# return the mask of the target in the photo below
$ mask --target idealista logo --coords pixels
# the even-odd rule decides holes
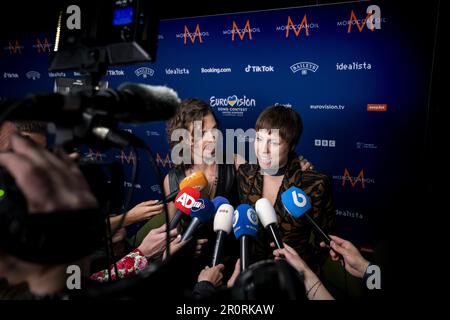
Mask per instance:
[[[41,39],[37,38],[36,40],[36,44],[31,47],[36,48],[38,53],[46,53],[44,52],[50,53],[51,51],[51,46],[54,44],[49,43],[47,38],[44,38],[44,39],[42,42]]]
[[[368,104],[367,107],[367,111],[370,112],[387,112],[388,105],[386,104]]]
[[[146,78],[149,76],[151,76],[150,77],[154,75],[154,70],[148,67],[141,67],[137,69],[136,69],[134,73],[137,75],[135,76]]]
[[[241,98],[239,98],[235,95],[224,98],[218,98],[214,96],[210,97],[210,103],[211,107],[253,107],[257,104],[255,99],[248,99],[245,95]]]
[[[336,65],[336,70],[341,71],[352,71],[367,70],[371,70],[372,68],[372,64],[364,62],[361,63],[359,62],[346,63],[340,62],[342,63],[337,62]]]
[[[48,76],[51,78],[57,78],[66,77],[66,73],[62,72],[48,72]]]
[[[10,55],[20,54],[22,53],[22,49],[24,49],[24,46],[21,46],[18,40],[14,40],[16,41],[10,41],[8,42],[8,46],[4,47],[5,50],[9,50]]]
[[[299,71],[301,71],[302,76],[308,74],[308,71],[313,72],[315,73],[318,69],[320,67],[316,64],[311,62],[299,62],[290,66],[292,73],[296,73]]]
[[[190,74],[190,70],[186,68],[180,68],[176,67],[178,68],[166,68],[165,71],[166,75],[188,75]]]
[[[359,173],[356,177],[351,175],[348,169],[346,168],[345,167],[343,176],[333,176],[333,179],[338,180],[342,180],[342,186],[343,188],[346,184],[348,180],[349,181],[352,188],[355,188],[357,184],[360,184],[362,189],[365,189],[365,184],[375,183],[375,181],[376,180],[365,177],[364,173],[364,169],[361,169]]]
[[[197,23],[195,29],[191,27],[190,28],[186,25],[184,25],[184,31],[185,32],[176,34],[176,38],[183,38],[184,44],[185,46],[188,42],[188,38],[193,45],[198,39],[198,43],[203,43],[203,38],[209,36],[209,32],[207,31],[201,31],[200,24]],[[194,32],[189,31],[194,29]]]
[[[26,73],[26,77],[29,79],[34,80],[40,79],[41,75],[39,72],[35,71],[29,71]]]
[[[308,23],[307,17],[306,13],[300,23],[297,23],[300,19],[292,19],[290,15],[287,18],[287,24],[283,25],[276,26],[275,30],[280,32],[285,32],[285,37],[287,38],[291,35],[290,31],[292,31],[295,36],[295,37],[299,37],[302,32],[303,29],[304,31],[305,36],[309,36],[309,30],[319,28],[319,24],[311,22],[312,23]]]
[[[381,29],[381,22],[385,23],[387,21],[381,17],[381,11],[379,6],[375,5],[371,5],[367,7],[365,14],[367,15],[362,14],[358,19],[354,10],[351,10],[349,20],[338,21],[337,24],[338,27],[347,27],[347,33],[351,33],[352,28],[355,24],[359,32],[363,32],[365,26],[366,28],[373,32],[373,31]]]
[[[364,218],[363,214],[362,214],[358,212],[347,210],[340,210],[336,209],[336,215],[338,216],[342,216],[351,218],[360,219],[362,220]]]
[[[246,73],[252,72],[256,73],[260,73],[275,72],[274,69],[274,67],[270,65],[271,66],[264,66],[266,65],[259,66],[247,65],[244,70],[245,70]]]
[[[223,35],[227,35],[231,34],[232,36],[231,40],[234,42],[235,40],[235,35],[237,34],[240,40],[243,41],[247,34],[247,36],[248,40],[253,40],[252,35],[253,33],[257,33],[261,32],[260,28],[258,27],[251,27],[249,18],[247,19],[245,24],[243,28],[241,27],[233,20],[232,25],[232,29],[224,30],[222,31]]]

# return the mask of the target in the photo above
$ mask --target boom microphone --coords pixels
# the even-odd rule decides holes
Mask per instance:
[[[59,123],[67,125],[74,125],[82,122],[83,118],[83,113],[88,112],[92,114],[107,115],[111,116],[118,121],[132,123],[142,123],[146,122],[168,120],[173,116],[180,103],[180,100],[177,94],[173,89],[163,86],[153,86],[144,84],[124,83],[116,90],[108,89],[102,90],[94,95],[87,95],[82,93],[65,95],[57,93],[42,95],[38,95],[29,97],[20,102],[18,106],[8,117],[9,120],[36,120]]]

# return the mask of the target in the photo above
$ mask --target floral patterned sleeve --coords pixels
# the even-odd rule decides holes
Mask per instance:
[[[126,278],[136,274],[146,267],[148,263],[147,259],[140,250],[136,248],[116,263],[118,272],[119,274],[119,278]],[[109,273],[107,269],[105,269],[91,275],[89,279],[100,282],[105,282],[109,281]],[[114,265],[110,266],[112,280],[116,280],[116,275]]]

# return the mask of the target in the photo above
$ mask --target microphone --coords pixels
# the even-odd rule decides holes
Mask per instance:
[[[214,206],[212,202],[208,199],[204,198],[200,198],[191,206],[190,216],[193,218],[187,229],[183,235],[180,241],[185,241],[192,237],[192,236],[201,224],[207,222],[213,218],[214,212]]]
[[[174,204],[177,209],[176,214],[170,222],[169,226],[169,230],[171,230],[177,226],[181,219],[184,214],[190,215],[190,210],[192,206],[200,197],[200,192],[196,189],[188,186],[182,189],[178,194],[175,199]]]
[[[258,217],[254,209],[250,205],[246,204],[240,204],[234,212],[233,221],[233,229],[235,236],[240,242],[240,257],[241,271],[245,271],[248,267],[249,258],[248,245],[249,245],[250,237],[255,238],[257,234],[258,228]]]
[[[221,196],[218,196],[213,199],[214,209],[215,207],[215,212],[217,212],[219,207],[223,204],[229,204],[229,202],[226,198]]]
[[[190,187],[197,189],[199,191],[201,191],[208,186],[208,182],[203,172],[199,171],[197,171],[186,177],[180,182],[179,187],[179,188],[175,190],[166,197],[166,202],[170,202],[174,200],[178,193],[180,189],[182,189],[189,186]]]
[[[318,233],[326,240],[328,245],[331,240],[309,215],[308,216],[307,211],[311,208],[311,204],[309,199],[305,192],[299,188],[294,186],[292,186],[284,192],[283,192],[281,196],[282,202],[287,212],[293,216],[293,217],[298,218],[304,214]]]
[[[216,241],[213,253],[213,259],[212,257],[211,267],[216,266],[219,262],[221,256],[222,248],[224,242],[227,234],[231,232],[233,221],[233,213],[234,209],[231,205],[227,203],[222,203],[218,208],[215,215],[214,220],[214,227],[213,225],[214,230],[217,234]]]
[[[168,120],[174,115],[180,103],[180,100],[177,94],[173,89],[163,86],[153,86],[144,84],[124,83],[116,90],[108,89],[102,90],[93,95],[86,95],[86,93],[70,94],[66,95],[55,93],[44,95],[37,95],[26,98],[19,105],[8,117],[9,120],[38,120],[48,122],[54,122],[69,125],[77,124],[83,122],[83,113],[88,111],[92,114],[107,115],[118,121],[133,123]]]
[[[264,198],[260,198],[262,199],[257,200],[255,204],[255,208],[260,221],[264,227],[268,230],[275,242],[276,246],[280,249],[284,248],[280,231],[277,224],[277,217],[274,208],[268,199]]]

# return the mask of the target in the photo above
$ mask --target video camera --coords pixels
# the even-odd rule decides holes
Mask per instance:
[[[149,148],[136,137],[118,129],[120,122],[137,122],[169,119],[173,114],[180,101],[175,91],[169,88],[139,84],[124,84],[116,90],[108,89],[106,83],[101,81],[109,66],[154,61],[156,56],[157,31],[159,22],[148,1],[138,0],[103,0],[97,1],[85,0],[71,1],[62,1],[56,29],[54,52],[52,53],[49,71],[74,69],[87,76],[81,87],[75,87],[71,80],[57,82],[66,88],[51,94],[28,97],[20,101],[8,102],[0,116],[0,125],[5,120],[37,120],[55,123],[55,145],[70,149],[80,143],[96,148],[123,147],[127,146]],[[41,262],[32,252],[36,247],[31,238],[27,238],[27,232],[35,233],[33,237],[48,247],[40,247],[41,252],[51,253],[53,246],[46,240],[50,228],[37,229],[31,224],[23,222],[27,215],[25,198],[9,174],[0,167],[0,188],[7,189],[7,195],[0,198],[0,221],[2,234],[0,246],[18,256],[34,262],[57,263],[63,260],[53,260],[43,253]],[[123,177],[117,170],[115,165],[89,161],[79,165],[102,206],[108,201],[122,199]],[[69,258],[78,259],[80,254],[91,248],[88,238],[79,243],[73,243],[73,248],[66,248],[66,252],[73,252],[72,257],[65,257],[64,262]],[[86,220],[86,215],[71,215],[65,223],[74,226],[86,226],[91,220]],[[96,235],[105,233],[104,224],[92,223],[89,230],[97,232],[86,233],[86,237],[92,236],[92,243],[98,244]],[[49,225],[58,228],[59,219],[55,218]],[[17,224],[21,225],[22,234],[17,234]]]

